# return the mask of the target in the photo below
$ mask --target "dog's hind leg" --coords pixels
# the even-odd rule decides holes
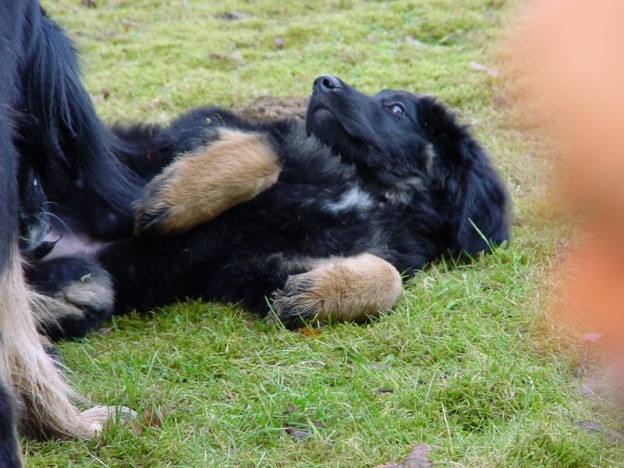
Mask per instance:
[[[377,316],[381,310],[392,308],[402,292],[402,279],[396,268],[381,258],[368,253],[351,257],[335,257],[314,261],[311,271],[289,276],[284,287],[273,294],[272,307],[277,317],[288,328],[295,328],[305,323],[333,321],[337,322],[348,321],[361,322],[371,317]]]
[[[76,338],[85,336],[87,332],[96,327],[112,315],[114,304],[114,293],[111,276],[94,260],[87,257],[60,257],[26,268],[26,277],[29,285],[38,293],[34,297],[36,305],[37,323],[39,331],[54,341],[64,338]]]
[[[42,344],[42,337],[37,333],[34,316],[29,299],[32,294],[25,283],[19,258],[14,252],[7,261],[0,282],[0,330],[2,334],[2,353],[0,357],[0,375],[5,375],[9,384],[21,405],[20,412],[20,430],[25,434],[36,438],[73,436],[85,439],[91,438],[99,432],[107,420],[116,414],[116,408],[98,407],[81,412],[72,405],[70,397],[74,395],[53,359],[46,353]]]
[[[281,254],[273,254],[239,260],[222,266],[210,275],[198,274],[199,278],[212,278],[203,285],[204,293],[198,295],[208,298],[218,298],[233,301],[243,301],[248,308],[279,320],[290,330],[307,324],[350,321],[359,322],[378,315],[380,311],[392,308],[402,292],[402,278],[395,267],[380,257],[367,253],[348,257],[313,258],[307,257],[286,257]]]
[[[157,236],[183,233],[197,225],[211,220],[231,207],[251,199],[275,183],[281,170],[279,159],[266,134],[220,129],[217,137],[206,146],[180,156],[168,166],[146,186],[140,199],[134,203],[135,219],[135,231],[138,235]]]

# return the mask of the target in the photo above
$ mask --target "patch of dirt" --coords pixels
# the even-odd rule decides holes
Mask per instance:
[[[296,117],[302,121],[305,119],[305,115],[307,104],[307,98],[295,97],[290,97],[284,98],[273,96],[261,96],[250,104],[233,108],[235,112],[244,118],[255,120],[264,120],[281,119],[291,117]]]

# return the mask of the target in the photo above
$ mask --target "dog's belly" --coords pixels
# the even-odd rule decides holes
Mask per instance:
[[[46,256],[46,260],[60,257],[81,255],[93,257],[104,247],[109,243],[107,242],[97,241],[92,239],[85,235],[77,234],[67,231],[61,231],[53,229],[47,235],[44,241],[51,242],[57,241],[51,252]]]

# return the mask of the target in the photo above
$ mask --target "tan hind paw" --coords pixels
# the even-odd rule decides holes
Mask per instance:
[[[402,282],[400,274],[390,263],[371,254],[363,254],[354,257],[334,258],[318,261],[317,266],[308,272],[290,276],[284,288],[274,294],[272,306],[278,318],[288,328],[296,328],[311,321],[326,322],[331,319],[338,322],[347,321],[361,322],[370,317],[377,316],[381,310],[392,308],[402,292]]]

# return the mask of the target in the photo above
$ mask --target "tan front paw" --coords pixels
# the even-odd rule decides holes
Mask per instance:
[[[230,208],[251,199],[274,184],[277,180],[281,169],[278,157],[265,135],[224,129],[219,131],[219,136],[207,146],[180,156],[157,176],[144,188],[141,198],[134,203],[136,234],[146,236],[159,236],[183,233],[200,224],[209,221]]]

